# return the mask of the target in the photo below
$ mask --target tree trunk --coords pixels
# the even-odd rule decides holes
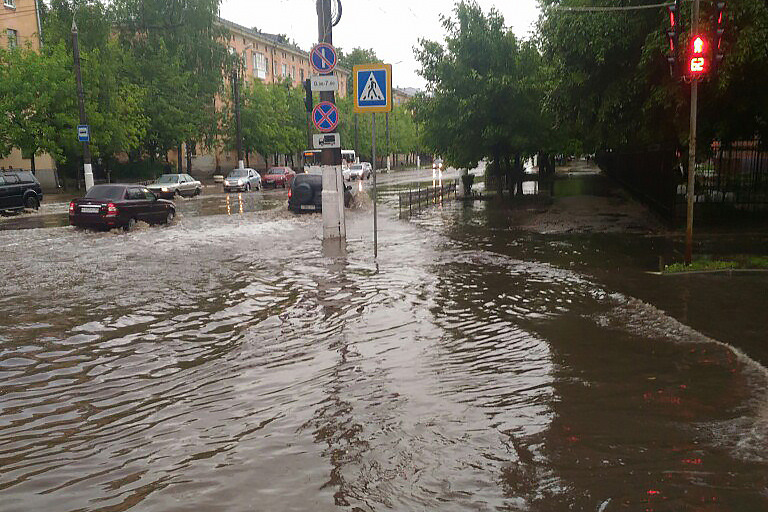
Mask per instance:
[[[37,172],[36,171],[35,152],[33,151],[32,150],[31,157],[31,172],[33,175]]]
[[[177,171],[179,174],[183,173],[182,151],[182,144],[180,141],[177,145]]]
[[[194,147],[194,143],[187,140],[186,145],[187,174],[191,174],[192,168],[192,148]]]

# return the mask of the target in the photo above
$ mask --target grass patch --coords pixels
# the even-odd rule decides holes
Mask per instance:
[[[697,271],[710,271],[736,269],[768,269],[768,257],[762,256],[736,256],[726,259],[705,259],[705,258],[694,260],[689,266],[682,263],[676,263],[665,266],[663,273],[675,273]]]

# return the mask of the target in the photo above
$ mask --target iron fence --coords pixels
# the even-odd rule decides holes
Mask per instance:
[[[409,216],[422,209],[434,204],[441,204],[444,199],[452,195],[456,199],[458,192],[458,180],[452,180],[435,186],[423,187],[419,186],[419,188],[398,194],[399,211],[401,217]]]

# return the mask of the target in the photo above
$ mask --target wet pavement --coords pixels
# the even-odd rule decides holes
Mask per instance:
[[[142,227],[130,233],[92,233],[61,227],[0,232],[0,269],[5,278],[0,308],[0,510],[196,510],[537,510],[739,511],[768,509],[768,379],[763,314],[768,303],[766,275],[652,276],[658,256],[678,252],[680,239],[659,233],[545,232],[520,228],[506,202],[449,202],[426,209],[408,221],[398,220],[394,191],[384,188],[380,210],[379,260],[373,260],[370,208],[349,211],[347,246],[322,248],[320,215],[292,215],[279,206],[281,191],[249,194],[243,201],[205,196],[182,203],[180,218],[169,227]],[[741,244],[762,248],[763,240],[742,240]]]

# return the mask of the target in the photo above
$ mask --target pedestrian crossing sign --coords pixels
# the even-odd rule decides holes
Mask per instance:
[[[390,112],[392,108],[392,66],[388,64],[366,64],[353,66],[355,100],[354,111],[358,113],[375,112]]]

